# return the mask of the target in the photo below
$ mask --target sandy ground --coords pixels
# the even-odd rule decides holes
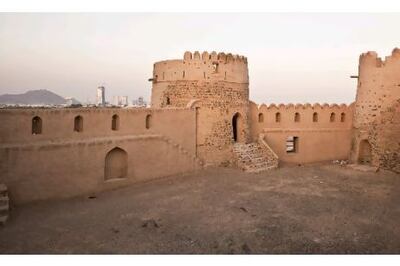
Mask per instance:
[[[287,253],[295,254],[314,253],[400,253],[400,175],[384,171],[376,173],[358,171],[336,165],[325,164],[282,168],[259,174],[248,174],[232,169],[210,169],[188,175],[161,179],[99,194],[94,198],[82,197],[54,202],[44,202],[20,206],[12,210],[10,222],[0,229],[0,253],[127,253],[131,254],[144,253],[152,254],[207,253],[229,254],[234,253],[268,254]]]

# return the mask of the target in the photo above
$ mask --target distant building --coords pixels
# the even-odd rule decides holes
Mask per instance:
[[[138,97],[138,99],[132,101],[132,105],[135,107],[146,107],[147,105],[148,104],[144,101],[143,97]]]
[[[105,105],[105,87],[103,86],[99,86],[97,89],[96,105],[103,106]]]
[[[73,101],[72,97],[66,97],[65,100],[67,101],[64,103],[68,106],[69,106],[73,105]]]
[[[120,106],[128,106],[128,96],[114,96],[113,99],[113,105]]]

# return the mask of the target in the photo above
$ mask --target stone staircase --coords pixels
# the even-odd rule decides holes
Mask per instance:
[[[8,218],[9,214],[9,200],[7,187],[3,184],[0,184],[0,225],[4,225],[6,222]]]
[[[261,134],[257,142],[249,143],[248,144],[242,143],[235,143],[233,149],[236,159],[238,167],[246,172],[253,173],[257,173],[268,170],[273,169],[278,167],[278,158],[277,156],[264,140],[264,136]]]

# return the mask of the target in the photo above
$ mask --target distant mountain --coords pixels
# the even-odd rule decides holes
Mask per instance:
[[[0,104],[11,104],[32,105],[60,105],[67,104],[68,100],[50,91],[46,90],[32,90],[22,94],[8,94],[0,95]],[[73,100],[73,104],[80,104],[76,99],[72,98]]]

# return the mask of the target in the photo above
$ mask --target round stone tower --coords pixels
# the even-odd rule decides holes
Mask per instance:
[[[378,57],[376,52],[368,52],[361,55],[359,61],[359,70],[357,92],[354,110],[352,152],[351,157],[354,162],[363,163],[390,169],[395,169],[394,165],[400,165],[400,144],[398,138],[400,131],[400,116],[399,112],[400,102],[400,49],[396,48],[393,51],[391,56],[387,56],[384,61]]]
[[[227,165],[233,162],[232,146],[236,142],[249,142],[249,83],[247,58],[236,55],[212,52],[211,54],[203,52],[200,56],[200,52],[185,52],[183,60],[173,60],[161,61],[154,64],[151,106],[155,108],[188,107],[196,109],[196,131],[197,154],[207,165]]]

